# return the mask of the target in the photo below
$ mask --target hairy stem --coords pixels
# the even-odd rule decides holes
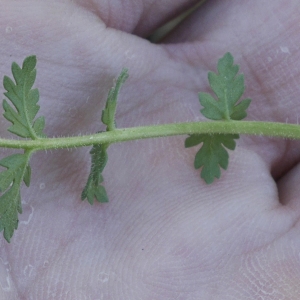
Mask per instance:
[[[259,135],[274,137],[294,139],[300,139],[300,126],[295,124],[289,124],[273,122],[245,121],[216,121],[212,122],[198,122],[176,123],[160,125],[146,126],[117,129],[113,131],[99,133],[91,135],[78,136],[74,137],[52,138],[40,138],[36,140],[18,140],[0,139],[0,147],[7,148],[42,150],[64,148],[70,148],[86,146],[90,146],[96,144],[109,143],[109,144],[134,140],[169,136],[206,133],[215,134],[236,134]]]

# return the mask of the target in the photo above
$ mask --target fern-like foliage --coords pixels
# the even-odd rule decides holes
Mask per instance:
[[[35,118],[39,108],[37,104],[39,97],[39,93],[37,89],[32,89],[36,76],[36,56],[29,56],[24,61],[21,67],[15,63],[12,64],[12,72],[14,80],[4,75],[3,85],[6,90],[4,94],[9,101],[3,99],[4,117],[13,124],[7,129],[12,133],[24,138],[37,139],[41,137],[45,137],[43,130],[45,125],[45,121],[44,117]],[[31,151],[28,150],[23,153],[14,154],[0,160],[0,165],[6,169],[0,172],[0,231],[4,230],[4,237],[9,243],[14,232],[18,225],[18,213],[22,213],[20,191],[23,180],[28,187],[30,183],[31,169],[29,165],[29,161],[31,156]]]
[[[229,53],[227,53],[218,61],[217,68],[219,73],[209,72],[208,75],[208,79],[211,87],[217,98],[217,99],[207,93],[200,92],[199,95],[200,104],[204,107],[201,112],[206,118],[214,120],[241,120],[247,116],[246,109],[250,106],[251,99],[245,99],[236,104],[243,94],[245,89],[244,80],[244,75],[242,74],[237,75],[239,70],[239,66],[234,64],[233,56]]]
[[[36,56],[28,56],[23,63],[22,68],[14,62],[12,65],[12,72],[15,82],[7,76],[4,76],[3,84],[6,91],[4,94],[11,102],[14,105],[12,106],[5,100],[3,100],[3,107],[5,111],[4,117],[14,124],[8,128],[9,131],[21,137],[26,138],[36,139],[39,137],[46,137],[43,132],[45,125],[45,118],[42,116],[34,120],[40,107],[36,104],[39,100],[39,93],[38,89],[31,89],[36,79]]]
[[[103,185],[101,185],[103,181],[102,173],[107,163],[108,158],[107,153],[107,149],[109,146],[109,144],[99,144],[93,146],[90,152],[91,156],[91,168],[89,176],[87,182],[81,195],[81,199],[83,200],[87,199],[90,204],[93,204],[95,199],[100,202],[108,202],[108,199],[106,191]],[[107,126],[106,129],[108,131],[112,131],[116,128],[115,116],[119,92],[123,84],[128,77],[128,73],[127,69],[123,69],[121,73],[118,77],[116,81],[114,86],[109,91],[106,103],[105,108],[102,112],[101,121]]]
[[[233,56],[228,52],[218,61],[217,68],[219,73],[209,72],[208,76],[209,84],[216,96],[216,98],[207,93],[199,93],[199,99],[200,103],[204,108],[200,110],[207,119],[228,121],[235,120],[241,120],[247,116],[246,111],[250,104],[251,99],[245,99],[238,102],[244,92],[244,77],[242,74],[238,75],[239,66],[234,64]],[[214,178],[219,178],[221,174],[220,168],[227,169],[228,165],[229,156],[226,149],[234,150],[236,145],[235,140],[239,138],[238,134],[201,134],[197,135],[190,135],[185,142],[185,147],[191,147],[202,143],[201,149],[197,152],[194,163],[195,168],[197,169],[202,167],[201,176],[207,184],[213,183]]]
[[[7,99],[3,101],[4,117],[13,124],[7,129],[12,133],[26,139],[38,140],[47,137],[44,133],[45,121],[44,117],[36,117],[39,110],[39,91],[32,88],[36,77],[36,56],[29,56],[24,61],[21,68],[16,62],[12,64],[13,79],[4,76],[3,84],[6,91],[4,94]],[[239,101],[245,89],[243,75],[238,75],[239,66],[233,64],[233,56],[227,52],[217,63],[218,73],[209,72],[208,79],[215,96],[205,93],[199,93],[199,99],[202,106],[201,113],[209,119],[230,122],[234,120],[240,120],[246,117],[246,111],[251,102],[250,98]],[[21,153],[14,154],[0,160],[0,207],[0,232],[2,230],[5,238],[9,243],[18,225],[18,214],[22,212],[20,190],[23,180],[26,186],[30,186],[31,169],[29,163],[32,153],[41,148],[37,147],[33,149],[28,149]],[[201,176],[207,183],[212,183],[215,178],[220,178],[221,168],[227,169],[229,157],[227,149],[234,150],[236,145],[235,140],[239,138],[239,134],[193,134],[186,139],[185,146],[190,147],[202,144],[196,155],[194,164],[197,169],[202,167]],[[90,152],[91,156],[91,168],[88,179],[81,196],[82,200],[86,199],[92,205],[95,199],[100,202],[108,202],[107,194],[103,185],[103,172],[108,160],[107,150],[110,144],[106,143],[103,144],[94,144]],[[114,131],[116,127],[115,116],[119,92],[128,76],[127,70],[123,69],[109,93],[106,104],[101,117],[102,122],[106,127],[106,131]]]

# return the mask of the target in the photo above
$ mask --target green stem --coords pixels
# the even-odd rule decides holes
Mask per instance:
[[[212,134],[237,134],[260,135],[283,138],[296,139],[300,139],[300,126],[295,124],[289,124],[273,122],[243,121],[231,121],[227,122],[221,121],[215,121],[213,122],[197,122],[177,123],[160,125],[146,126],[118,129],[117,130],[90,135],[72,137],[54,138],[40,138],[36,140],[16,140],[0,139],[0,147],[7,148],[42,150],[64,148],[70,148],[86,146],[90,146],[94,144],[109,143],[109,144],[134,140],[169,136],[207,133]]]

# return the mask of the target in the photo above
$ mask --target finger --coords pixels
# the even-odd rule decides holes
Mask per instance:
[[[141,0],[135,1],[131,0],[125,1],[118,0],[108,1],[99,0],[95,1],[77,0],[75,2],[78,6],[82,7],[95,14],[109,27],[132,33],[141,36],[147,36],[155,29],[176,16],[187,10],[199,2],[194,0],[169,0],[165,1],[149,0]]]

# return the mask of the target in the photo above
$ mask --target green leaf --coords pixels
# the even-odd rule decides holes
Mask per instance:
[[[93,204],[95,199],[100,202],[108,202],[108,198],[105,189],[101,184],[103,181],[102,173],[107,162],[108,158],[107,153],[107,149],[108,145],[104,144],[97,144],[99,145],[94,145],[90,152],[92,160],[91,166],[91,170],[85,187],[82,193],[81,198],[83,200],[87,199],[90,204]]]
[[[234,120],[240,120],[244,119],[247,115],[246,111],[249,106],[251,102],[251,99],[247,98],[248,99],[245,99],[240,102],[235,106],[233,107],[233,111],[231,115],[231,119]]]
[[[13,79],[4,75],[3,84],[6,91],[4,94],[8,100],[3,99],[4,117],[13,124],[7,130],[17,135],[24,138],[38,139],[40,137],[46,137],[43,132],[45,125],[45,121],[44,117],[35,118],[40,108],[37,104],[39,100],[39,91],[32,88],[36,78],[36,56],[29,56],[23,61],[22,68],[14,62],[11,67]],[[29,164],[29,160],[32,152],[26,150],[24,154],[15,154],[7,157],[0,160],[0,166],[7,168],[0,173],[0,231],[4,230],[4,237],[9,243],[14,231],[18,226],[18,213],[22,213],[20,192],[20,188],[23,180],[27,187],[30,185],[31,171]]]
[[[0,166],[7,168],[0,173],[0,192],[2,193],[0,197],[0,231],[4,230],[4,237],[9,243],[15,229],[18,227],[18,213],[22,213],[20,192],[20,188],[23,180],[25,181],[26,185],[29,185],[30,179],[30,168],[28,164],[30,158],[30,154],[14,154],[5,158],[0,161]]]
[[[87,182],[83,191],[81,195],[81,199],[83,200],[87,199],[90,204],[93,204],[95,199],[100,202],[108,202],[108,197],[105,188],[100,184],[103,182],[103,178],[102,173],[107,162],[108,158],[107,153],[107,149],[109,146],[109,144],[99,144],[94,146],[90,152],[92,160],[91,169]],[[115,116],[118,97],[119,92],[123,84],[128,77],[128,69],[123,69],[121,73],[118,77],[114,86],[110,89],[106,103],[105,108],[102,112],[101,120],[107,126],[106,130],[109,131],[114,130],[116,126],[115,121]]]
[[[205,181],[208,185],[214,181],[214,178],[220,178],[221,172],[220,168],[227,169],[228,165],[229,156],[226,148],[234,151],[236,144],[234,140],[239,138],[239,135],[235,134],[216,134],[212,135],[208,134],[201,134],[199,135],[192,135],[187,138],[185,142],[185,148],[192,147],[201,143],[204,143],[198,152],[197,152],[194,163],[195,168],[197,169],[202,167],[201,176]]]
[[[237,75],[240,66],[234,64],[233,57],[230,53],[226,53],[218,62],[218,74],[209,71],[208,77],[209,83],[217,98],[217,99],[206,93],[199,93],[199,98],[201,105],[205,108],[201,109],[201,113],[206,117],[213,120],[241,120],[247,116],[246,110],[250,104],[251,100],[249,99],[242,100],[241,102],[237,103],[241,97],[245,89],[243,74]]]
[[[201,113],[206,117],[213,120],[221,120],[225,121],[236,120],[241,120],[247,116],[246,111],[250,104],[251,99],[245,99],[239,102],[245,88],[243,75],[238,75],[239,66],[234,64],[233,56],[228,52],[218,61],[217,68],[219,73],[209,72],[208,79],[211,87],[216,96],[216,99],[208,93],[199,93],[199,99],[202,106]],[[236,134],[195,134],[189,136],[184,143],[186,148],[202,144],[200,150],[197,152],[194,163],[195,168],[197,169],[202,167],[201,176],[207,184],[213,183],[214,178],[219,178],[221,174],[221,168],[226,170],[228,166],[229,157],[227,149],[234,150],[236,145],[235,140],[240,136]]]
[[[106,103],[105,109],[102,111],[102,115],[101,119],[104,124],[107,125],[107,131],[112,130],[114,130],[116,126],[115,121],[115,115],[117,103],[118,95],[121,88],[124,82],[125,82],[128,77],[128,71],[127,69],[123,69],[116,81],[115,86],[110,89]]]
[[[45,122],[43,116],[34,120],[40,107],[36,104],[39,100],[39,91],[36,89],[32,89],[36,76],[36,56],[28,56],[23,63],[22,68],[14,62],[12,65],[12,73],[15,81],[4,75],[3,84],[6,91],[4,94],[10,101],[12,105],[10,105],[7,100],[3,100],[3,107],[5,111],[4,117],[13,124],[7,129],[11,132],[21,137],[26,138],[36,139],[39,137],[45,137],[44,131]]]

